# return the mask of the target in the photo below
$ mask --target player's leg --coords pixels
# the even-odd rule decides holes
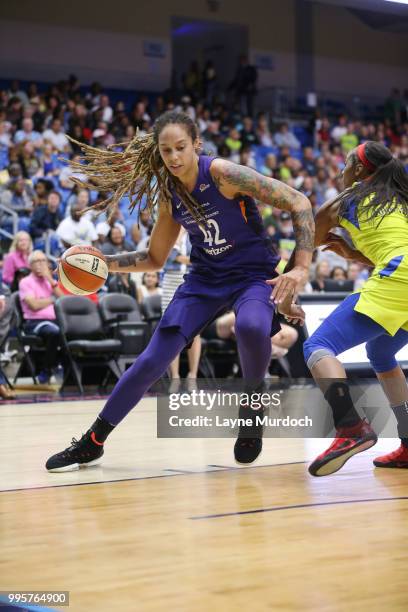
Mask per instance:
[[[245,391],[249,394],[262,392],[264,379],[271,357],[271,344],[270,337],[274,312],[274,305],[269,301],[270,291],[269,286],[265,288],[256,286],[243,295],[235,305],[236,316],[235,327],[235,332],[242,371],[245,384]],[[264,413],[263,409],[254,410],[249,405],[240,405],[239,418],[251,423],[241,426],[234,448],[234,455],[237,462],[242,463],[250,463],[254,461],[262,450],[262,443],[263,427],[258,422]]]
[[[47,470],[60,471],[77,469],[79,464],[86,465],[92,464],[103,455],[103,444],[116,425],[120,423],[141,398],[148,388],[164,374],[169,365],[181,351],[209,321],[213,319],[222,306],[222,301],[194,294],[194,284],[190,283],[190,294],[186,295],[186,284],[180,286],[164,314],[148,346],[119,380],[100,415],[80,441],[74,441],[68,449],[51,457],[46,464]]]
[[[180,355],[177,355],[175,359],[170,363],[169,368],[170,375],[171,379],[176,379],[180,378],[179,369],[180,359]]]
[[[374,445],[377,439],[375,434],[367,422],[361,419],[354,407],[347,381],[347,376],[343,366],[336,356],[353,347],[383,335],[385,331],[382,327],[370,318],[355,311],[354,307],[359,297],[357,293],[345,299],[336,310],[332,312],[315,332],[304,344],[304,353],[306,362],[315,380],[323,391],[324,395],[332,410],[334,422],[337,433],[335,439],[328,449],[316,458],[309,467],[310,473],[315,476],[322,476],[330,474],[340,469],[350,457]]]
[[[198,334],[194,339],[191,346],[188,350],[187,354],[188,358],[189,369],[188,376],[190,378],[197,378],[198,370],[201,354],[201,338]]]
[[[401,329],[393,337],[386,334],[368,342],[366,346],[367,355],[381,385],[386,395],[397,420],[398,428],[398,434],[401,440],[401,444],[397,450],[375,459],[374,464],[378,467],[408,468],[408,388],[405,376],[395,357],[399,350],[408,343],[408,331]]]
[[[64,451],[53,456],[47,461],[46,468],[50,471],[68,471],[76,469],[81,465],[87,466],[96,464],[103,454],[103,444],[116,425],[118,425],[139,401],[156,380],[164,374],[170,363],[186,345],[187,341],[177,328],[161,329],[159,324],[147,348],[140,354],[133,364],[122,376],[114,388],[108,400],[99,416],[78,442],[73,437],[72,445]]]

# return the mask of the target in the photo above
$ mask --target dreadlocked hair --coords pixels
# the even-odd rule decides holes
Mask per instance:
[[[367,141],[364,147],[365,157],[373,168],[366,180],[361,181],[342,192],[335,201],[340,202],[339,216],[343,218],[353,200],[359,203],[364,202],[364,214],[366,222],[379,219],[377,227],[386,216],[398,210],[406,216],[408,222],[408,176],[401,161],[394,158],[389,150],[382,144],[372,141]],[[353,152],[353,164],[360,162],[357,153]]]
[[[79,142],[71,138],[69,139],[81,148],[83,154],[78,161],[69,162],[72,169],[84,175],[84,180],[72,176],[72,181],[82,188],[99,191],[109,195],[91,207],[99,213],[106,212],[110,220],[118,209],[120,200],[125,196],[130,198],[129,210],[131,213],[145,196],[147,204],[142,208],[152,215],[156,205],[160,200],[170,202],[172,197],[172,189],[198,224],[205,225],[205,220],[203,207],[191,195],[179,179],[171,174],[165,165],[159,152],[158,139],[161,132],[169,124],[182,125],[194,143],[198,137],[198,128],[186,112],[168,111],[158,117],[154,124],[152,133],[144,135],[137,133],[130,142],[110,145],[105,151]],[[139,207],[137,219],[139,223],[140,207]]]

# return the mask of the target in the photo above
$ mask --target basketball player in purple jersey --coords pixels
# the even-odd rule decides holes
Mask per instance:
[[[302,310],[292,303],[293,297],[308,277],[314,242],[314,222],[310,203],[305,196],[281,182],[261,175],[252,169],[224,160],[197,154],[200,145],[196,125],[186,114],[170,111],[159,117],[154,125],[153,134],[138,136],[121,152],[102,151],[88,147],[84,148],[87,164],[80,168],[99,189],[112,194],[104,206],[112,211],[119,199],[127,192],[134,203],[146,196],[147,206],[151,212],[158,201],[158,216],[147,251],[119,254],[108,257],[109,270],[113,272],[145,272],[162,268],[177,238],[181,225],[187,230],[192,246],[191,269],[166,310],[148,346],[119,380],[99,416],[79,441],[74,438],[70,447],[50,458],[45,465],[49,471],[67,471],[97,463],[103,454],[105,441],[113,429],[119,424],[156,380],[162,376],[175,356],[210,322],[226,310],[234,309],[236,316],[235,331],[243,376],[253,392],[261,386],[270,360],[271,348],[270,336],[280,329],[274,318],[275,307],[292,318],[303,318]],[[291,271],[278,277],[275,270],[280,257],[269,245],[255,199],[291,213],[297,244],[294,266]],[[252,426],[241,427],[234,449],[237,462],[250,463],[259,455],[262,447],[262,427],[256,424],[256,411],[240,406],[240,418],[251,418]]]

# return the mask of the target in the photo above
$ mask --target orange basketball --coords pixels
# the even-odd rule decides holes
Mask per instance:
[[[77,295],[88,295],[94,293],[104,285],[108,275],[108,268],[105,256],[97,249],[91,246],[73,246],[66,251],[61,258],[58,269],[59,277],[62,284],[70,293]]]

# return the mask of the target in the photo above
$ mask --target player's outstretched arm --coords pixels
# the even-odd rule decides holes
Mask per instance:
[[[211,174],[220,192],[227,198],[236,198],[242,196],[250,196],[260,201],[291,213],[296,242],[296,251],[294,265],[291,271],[270,282],[274,287],[272,296],[278,304],[289,296],[295,294],[308,278],[308,273],[314,247],[314,241],[315,225],[310,201],[304,195],[280,181],[266,177],[250,168],[224,160],[216,159],[211,166]]]
[[[107,256],[108,267],[110,272],[143,272],[160,270],[164,265],[177,239],[180,230],[180,226],[173,218],[166,203],[159,204],[159,213],[157,221],[153,229],[150,240],[148,249],[141,251],[136,251]]]

